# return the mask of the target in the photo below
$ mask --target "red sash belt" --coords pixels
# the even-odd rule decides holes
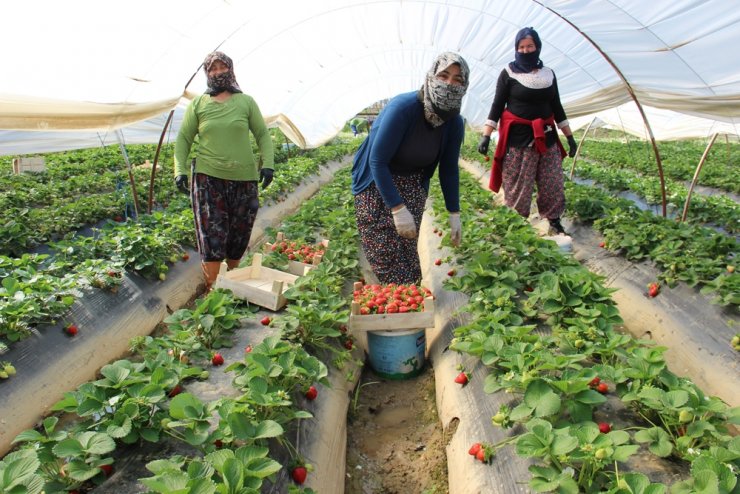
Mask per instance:
[[[502,171],[503,159],[506,153],[509,128],[513,124],[531,125],[534,136],[534,147],[541,154],[546,153],[545,125],[551,125],[554,129],[558,129],[555,124],[553,114],[546,118],[541,118],[530,120],[519,117],[508,110],[504,110],[501,116],[498,131],[499,135],[496,149],[494,155],[489,184],[489,188],[495,192],[498,192],[502,183]],[[561,152],[561,157],[565,157],[567,154],[558,137],[556,140]]]

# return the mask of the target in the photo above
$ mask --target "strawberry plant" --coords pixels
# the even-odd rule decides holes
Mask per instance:
[[[681,281],[691,286],[699,286],[702,293],[715,296],[713,303],[732,306],[740,305],[740,277],[734,272],[729,272],[726,268],[738,250],[737,240],[710,229],[686,224],[655,216],[649,212],[641,211],[623,199],[616,199],[591,188],[569,183],[566,186],[570,207],[576,208],[574,214],[594,201],[609,204],[608,212],[599,216],[592,226],[602,233],[609,248],[632,260],[652,259],[661,272],[658,278],[670,287]]]
[[[210,453],[201,458],[190,459],[179,456],[149,462],[146,467],[153,475],[139,480],[148,488],[162,494],[176,494],[185,489],[189,492],[208,490],[203,492],[234,492],[248,490],[259,492],[264,480],[281,469],[281,465],[268,457],[269,448],[260,446],[243,446],[234,450],[226,449]]]
[[[44,487],[44,478],[37,471],[40,465],[36,451],[32,449],[23,449],[18,451],[10,453],[0,460],[0,492],[14,492],[32,494],[42,494]]]
[[[177,341],[181,347],[200,354],[206,359],[207,350],[232,345],[227,335],[238,327],[239,321],[247,314],[243,311],[235,309],[233,295],[222,290],[212,290],[207,296],[196,301],[195,309],[179,309],[163,320],[174,335],[173,340]]]
[[[323,362],[307,353],[303,347],[281,339],[278,337],[272,336],[265,339],[250,352],[245,355],[244,361],[235,362],[226,367],[226,372],[235,372],[233,385],[243,393],[239,401],[260,412],[260,416],[274,420],[282,424],[294,419],[297,412],[291,409],[292,403],[290,392],[305,389],[307,385],[317,382],[328,385],[328,370]]]

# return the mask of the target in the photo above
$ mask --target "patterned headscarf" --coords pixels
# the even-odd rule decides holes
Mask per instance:
[[[203,63],[203,68],[206,73],[208,89],[206,90],[206,94],[215,95],[227,90],[233,93],[240,93],[242,92],[236,80],[233,68],[233,62],[231,58],[218,50],[207,55]],[[217,60],[222,62],[228,67],[228,71],[212,77],[208,75],[209,68]]]
[[[513,73],[528,73],[536,69],[542,68],[544,65],[540,58],[542,44],[538,34],[532,27],[525,27],[518,32],[515,38],[515,60],[508,64]],[[518,50],[519,42],[527,37],[531,37],[535,45],[536,51],[528,53],[520,53]]]
[[[425,118],[434,127],[438,127],[459,114],[462,103],[462,99],[466,92],[469,84],[469,68],[463,57],[456,53],[450,52],[444,52],[437,57],[431,68],[427,73],[424,84],[419,93],[419,99],[423,101]],[[449,84],[438,79],[436,75],[456,63],[460,68],[463,81],[462,85]]]

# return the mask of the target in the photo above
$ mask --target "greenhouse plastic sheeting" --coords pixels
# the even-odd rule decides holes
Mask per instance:
[[[543,41],[542,60],[556,71],[562,100],[571,118],[593,114],[631,101],[625,81],[645,105],[732,123],[740,113],[740,52],[731,48],[740,45],[740,8],[727,0],[690,0],[645,2],[636,0],[448,0],[444,2],[404,0],[342,0],[253,2],[212,0],[133,0],[103,9],[93,0],[30,0],[2,5],[5,22],[0,35],[5,72],[0,81],[0,130],[46,130],[73,129],[106,131],[163,114],[187,95],[203,92],[206,83],[200,64],[207,53],[218,48],[233,57],[238,82],[259,103],[263,115],[281,115],[300,134],[306,147],[314,147],[332,138],[350,117],[376,101],[420,87],[434,56],[447,49],[463,54],[472,69],[469,89],[461,112],[474,127],[485,122],[500,71],[513,57],[513,36],[523,26],[535,26]]]
[[[740,119],[735,119],[735,123],[731,123],[705,118],[685,115],[669,110],[646,107],[645,110],[656,140],[662,141],[692,138],[707,138],[716,133],[722,135],[733,136],[734,141],[740,135]],[[584,129],[591,124],[591,128],[606,128],[620,130],[647,140],[649,136],[642,117],[634,103],[629,103],[585,117],[578,117],[569,121],[573,130]]]

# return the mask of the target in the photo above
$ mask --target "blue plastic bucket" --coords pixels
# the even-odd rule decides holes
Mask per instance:
[[[368,331],[368,354],[371,367],[379,376],[389,379],[399,380],[416,376],[420,374],[425,364],[426,341],[425,328],[396,331]]]

